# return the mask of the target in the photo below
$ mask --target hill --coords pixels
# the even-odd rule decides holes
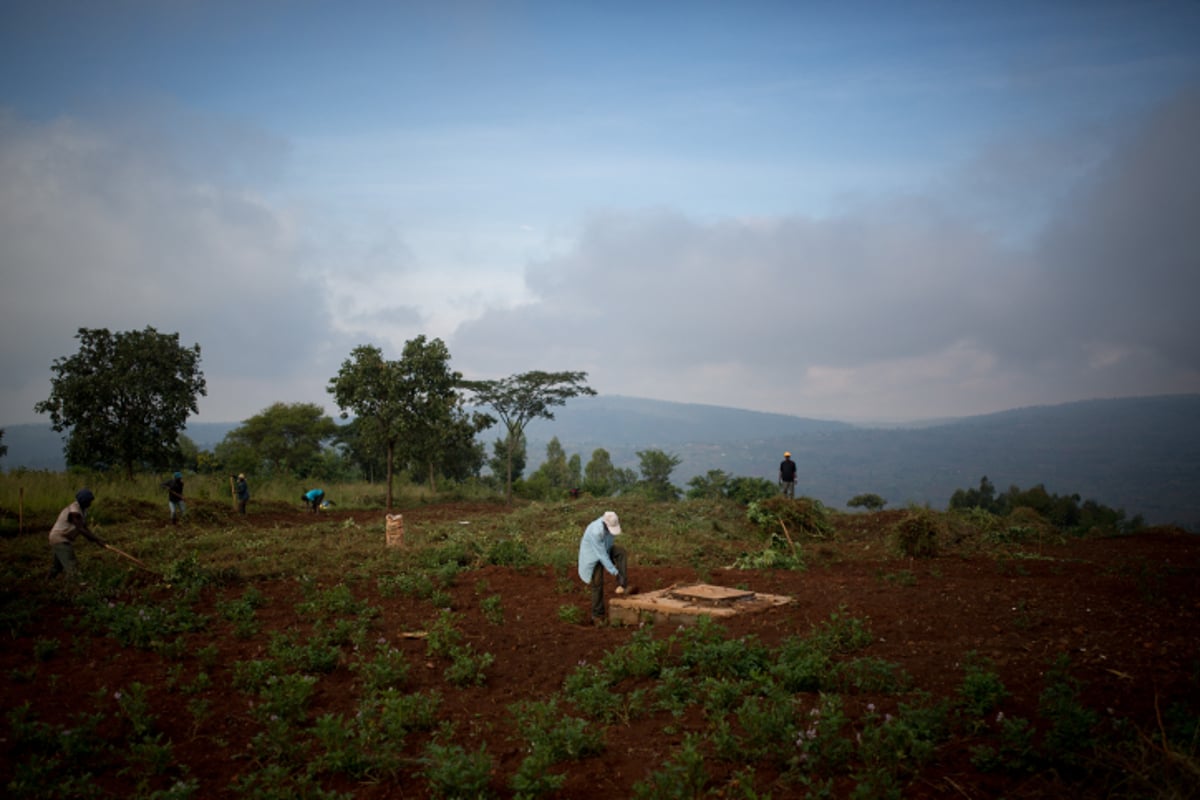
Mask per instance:
[[[531,465],[541,462],[548,439],[556,435],[568,454],[579,453],[585,464],[596,446],[604,446],[618,466],[638,468],[637,450],[661,449],[681,458],[672,478],[679,487],[710,470],[774,480],[783,451],[791,451],[800,468],[798,491],[839,509],[855,494],[872,491],[886,498],[892,507],[914,502],[944,509],[955,489],[976,487],[985,474],[1001,492],[1013,484],[1025,489],[1041,483],[1055,494],[1076,494],[1143,517],[1150,523],[1176,523],[1195,531],[1200,527],[1200,394],[1084,401],[1052,406],[1031,407],[931,424],[878,428],[720,408],[613,397],[576,400],[556,413],[555,421],[530,424],[528,434]]]
[[[568,454],[579,454],[585,464],[597,447],[607,449],[616,465],[637,469],[639,450],[659,449],[681,458],[672,478],[679,487],[711,470],[774,480],[783,451],[790,450],[800,467],[799,491],[840,509],[851,496],[865,491],[880,494],[894,507],[912,502],[944,509],[955,489],[975,487],[984,474],[1002,491],[1012,485],[1028,488],[1040,483],[1051,493],[1079,495],[1144,517],[1150,523],[1176,523],[1195,531],[1200,529],[1200,394],[1096,400],[1019,409],[940,422],[876,428],[839,422],[713,406],[611,396],[576,399],[556,411],[554,421],[536,420],[527,429],[531,470],[544,458],[546,444],[556,436]],[[9,453],[0,463],[5,469],[63,469],[61,438],[47,426],[19,425],[4,429]],[[193,423],[186,432],[203,449],[210,449],[239,423]],[[482,436],[489,448],[502,433],[495,427]]]

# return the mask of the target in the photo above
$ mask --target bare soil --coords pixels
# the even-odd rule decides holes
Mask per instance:
[[[632,581],[642,592],[696,580],[794,598],[792,604],[722,623],[732,637],[753,636],[769,647],[812,630],[838,612],[866,621],[876,640],[862,654],[897,664],[934,697],[953,697],[963,683],[963,663],[970,652],[990,661],[1010,695],[999,708],[1007,716],[1036,720],[1049,663],[1064,653],[1082,686],[1081,702],[1107,721],[1125,719],[1150,735],[1158,730],[1166,703],[1183,703],[1195,713],[1200,700],[1200,537],[1171,528],[1042,547],[1038,558],[1012,559],[951,554],[929,559],[897,559],[882,547],[882,531],[895,519],[886,512],[868,516],[853,540],[817,547],[805,572],[720,570],[701,576],[686,568],[639,567],[637,537],[627,537]],[[231,688],[233,663],[266,656],[267,631],[304,630],[309,623],[296,612],[302,592],[294,579],[254,583],[268,601],[257,613],[263,636],[240,640],[215,608],[218,600],[241,594],[236,586],[207,590],[197,609],[213,617],[207,630],[187,635],[191,654],[215,644],[220,660],[209,669],[217,712],[197,725],[187,705],[194,697],[167,685],[169,669],[182,662],[182,685],[202,670],[194,656],[172,659],[122,646],[104,635],[81,636],[53,615],[0,646],[0,703],[5,713],[28,701],[45,723],[64,724],[81,711],[109,711],[108,727],[121,724],[105,692],[137,682],[150,686],[159,728],[172,743],[174,759],[202,783],[201,797],[231,797],[235,778],[262,767],[249,757],[252,737],[262,729],[247,709],[247,698]],[[447,663],[428,656],[425,640],[405,636],[424,629],[438,613],[426,601],[403,595],[383,597],[374,585],[355,585],[354,594],[381,610],[371,632],[404,652],[411,666],[406,692],[438,690],[444,697],[438,717],[455,725],[457,739],[471,752],[484,742],[496,765],[491,787],[497,797],[511,797],[508,781],[526,755],[508,709],[515,701],[545,699],[561,688],[565,677],[583,663],[598,664],[606,652],[630,641],[632,629],[563,622],[560,607],[576,605],[587,623],[588,592],[578,580],[545,567],[518,570],[493,566],[459,575],[451,591],[459,628],[474,650],[495,655],[484,686],[455,689],[442,676]],[[672,755],[688,733],[707,729],[702,712],[694,710],[680,719],[656,712],[607,729],[604,753],[556,767],[569,775],[560,798],[624,798]],[[903,790],[911,798],[1031,798],[1103,796],[1105,790],[1081,774],[1041,771],[1028,774],[983,773],[972,766],[967,740],[954,736]],[[418,763],[427,735],[411,738],[412,770],[372,784],[336,777],[323,785],[359,798],[430,797]],[[354,714],[357,674],[341,665],[320,679],[309,720],[329,712]],[[800,788],[759,767],[755,789],[778,798],[804,796]],[[93,776],[96,787],[121,797],[135,792],[118,763]],[[61,639],[56,652],[26,681],[8,679],[29,669],[36,640]],[[846,696],[847,711],[856,714],[872,702],[886,713],[904,698],[863,694]],[[18,757],[8,735],[0,744],[0,788],[12,778]],[[441,506],[420,513],[462,519],[493,510],[488,506]],[[504,624],[493,624],[481,611],[481,591],[502,597]],[[720,788],[740,766],[712,760],[712,786],[724,796],[741,796]],[[308,518],[273,516],[270,525],[304,524]],[[375,511],[362,520],[379,522]]]

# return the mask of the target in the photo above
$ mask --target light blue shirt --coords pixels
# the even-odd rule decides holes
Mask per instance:
[[[618,575],[618,571],[611,559],[609,554],[614,542],[614,538],[605,525],[602,516],[589,524],[584,531],[580,543],[578,566],[579,576],[586,583],[590,583],[594,569],[597,563],[601,564],[609,574],[614,576]]]

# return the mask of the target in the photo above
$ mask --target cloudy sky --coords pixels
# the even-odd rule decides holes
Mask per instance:
[[[208,389],[198,421],[240,421],[274,402],[315,402],[337,414],[325,385],[356,344],[374,343],[393,359],[414,336],[440,337],[467,378],[496,378],[533,369],[586,371],[597,392],[858,421],[956,416],[1089,398],[1200,391],[1200,3],[1192,2],[452,2],[273,0],[7,0],[0,20],[0,424],[47,421],[31,409],[48,395],[51,362],[76,352],[78,327],[136,330],[149,325],[200,345]]]

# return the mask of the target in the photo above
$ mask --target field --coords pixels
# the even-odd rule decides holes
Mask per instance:
[[[292,798],[560,797],[565,798],[826,797],[987,798],[1200,797],[1200,537],[1163,527],[1126,535],[1061,536],[1043,524],[937,514],[937,554],[911,559],[895,548],[896,526],[919,510],[830,515],[830,531],[768,537],[734,503],[611,501],[623,520],[632,582],[641,593],[693,580],[792,597],[787,606],[725,621],[678,628],[591,626],[586,588],[573,573],[579,532],[608,505],[586,499],[559,504],[429,501],[404,507],[405,544],[386,548],[382,509],[337,507],[313,516],[281,502],[255,503],[243,518],[218,500],[196,501],[182,526],[169,526],[160,505],[123,500],[103,508],[98,534],[148,567],[79,540],[80,578],[46,581],[48,519],[34,518],[2,540],[0,783],[7,797]]]

